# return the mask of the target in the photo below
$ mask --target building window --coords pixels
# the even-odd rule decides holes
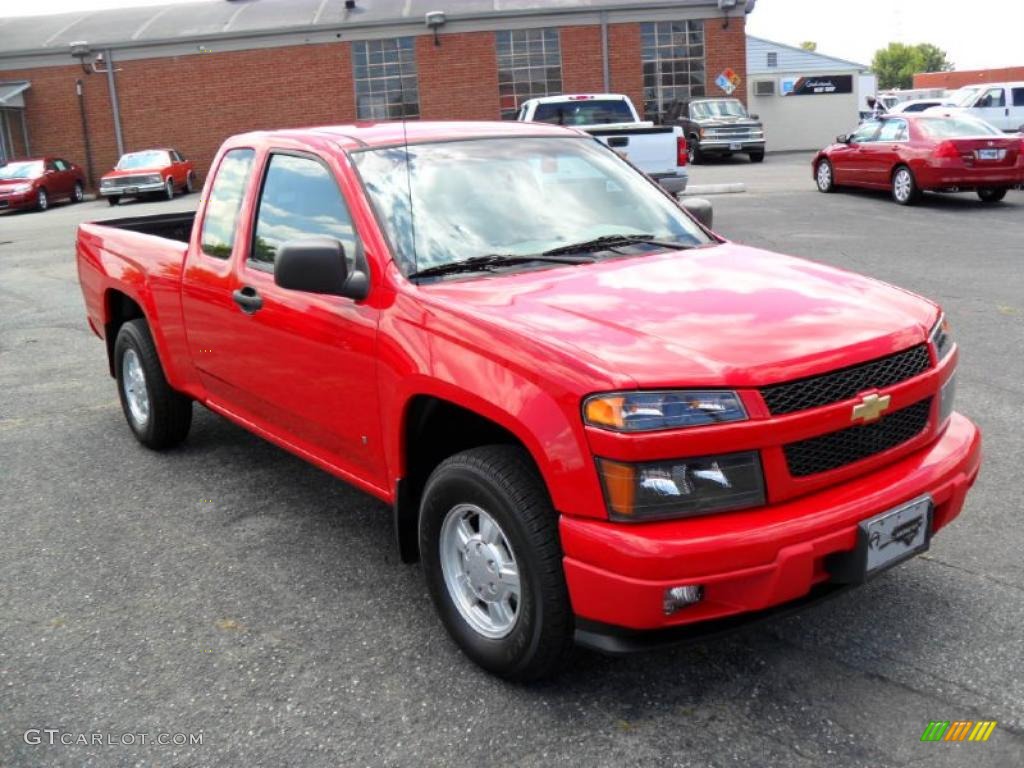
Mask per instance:
[[[562,93],[562,77],[559,33],[557,29],[530,29],[495,32],[496,38],[501,115],[502,119],[514,119],[522,102],[532,98],[556,95]]]
[[[778,52],[767,52],[766,57],[766,63],[767,67],[772,68],[778,68]]]
[[[644,84],[644,109],[647,119],[657,119],[672,102],[705,95],[705,51],[703,22],[699,20],[692,21],[645,23],[641,25]]]
[[[375,120],[419,118],[418,82],[415,55],[415,41],[413,36],[389,39],[353,42],[352,48],[357,114],[358,119]]]

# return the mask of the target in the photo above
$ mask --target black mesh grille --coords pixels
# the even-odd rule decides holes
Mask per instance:
[[[928,370],[930,362],[927,346],[923,344],[902,352],[866,363],[822,375],[763,388],[760,391],[772,415],[779,415],[822,406],[852,398],[869,389],[881,389],[912,378]]]
[[[783,447],[790,473],[793,477],[803,477],[842,467],[900,445],[919,435],[927,425],[932,401],[931,397],[892,413],[876,422],[852,427],[787,445]]]

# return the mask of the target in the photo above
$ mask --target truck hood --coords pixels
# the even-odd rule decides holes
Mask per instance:
[[[424,286],[423,291],[449,309],[520,334],[581,359],[623,386],[756,386],[808,376],[883,356],[923,342],[939,314],[935,305],[908,292],[865,277],[801,259],[728,243],[712,247]]]
[[[161,174],[169,167],[165,165],[155,165],[157,166],[142,167],[128,170],[128,169],[123,170],[113,169],[102,176],[102,179],[109,179],[127,176],[133,176],[153,174]]]

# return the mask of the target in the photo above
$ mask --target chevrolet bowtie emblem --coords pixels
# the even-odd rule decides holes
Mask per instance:
[[[875,394],[864,396],[860,404],[854,406],[852,410],[852,421],[856,421],[860,420],[866,423],[877,420],[888,409],[891,402],[891,396],[888,395],[882,396]]]

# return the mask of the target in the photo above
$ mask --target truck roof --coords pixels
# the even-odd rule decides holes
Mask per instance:
[[[242,140],[257,140],[265,142],[275,139],[307,140],[315,138],[332,140],[347,148],[383,147],[401,145],[407,141],[411,144],[431,142],[485,138],[524,136],[588,136],[583,132],[575,129],[541,123],[524,123],[512,121],[429,121],[413,120],[404,122],[399,121],[366,122],[283,130],[255,132],[233,137],[232,144]]]

